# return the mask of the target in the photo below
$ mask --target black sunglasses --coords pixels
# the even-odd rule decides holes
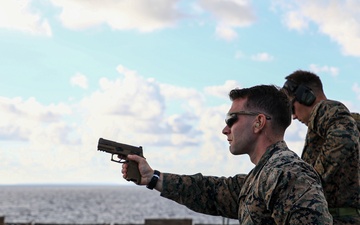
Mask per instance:
[[[245,115],[256,116],[260,114],[261,114],[265,115],[266,119],[266,120],[270,120],[272,118],[264,114],[259,112],[243,111],[237,111],[239,112],[235,112],[227,114],[225,121],[226,125],[230,128],[238,121],[238,115]]]

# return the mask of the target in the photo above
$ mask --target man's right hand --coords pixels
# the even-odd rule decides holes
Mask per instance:
[[[131,160],[137,162],[138,164],[139,171],[141,176],[141,180],[139,185],[148,185],[152,178],[154,173],[154,170],[150,167],[145,158],[141,157],[137,155],[128,155],[127,158],[127,160]],[[127,172],[128,164],[126,163],[125,162],[122,166],[122,171],[123,177],[126,178],[127,176]],[[162,173],[155,188],[156,189],[160,191],[161,191],[162,175]]]

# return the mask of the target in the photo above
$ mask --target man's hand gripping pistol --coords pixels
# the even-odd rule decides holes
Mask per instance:
[[[113,161],[119,163],[128,163],[127,175],[126,180],[135,182],[136,184],[140,184],[141,180],[141,176],[138,167],[138,163],[134,161],[127,160],[127,156],[130,154],[135,154],[144,157],[143,154],[142,148],[141,146],[137,147],[121,143],[118,143],[113,141],[100,138],[98,144],[98,150],[106,152],[112,154],[111,161]],[[120,159],[118,160],[114,159],[114,155],[118,155]]]

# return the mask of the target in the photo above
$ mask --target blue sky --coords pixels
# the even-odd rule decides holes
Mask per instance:
[[[120,175],[121,166],[110,161],[110,155],[97,151],[97,142],[100,137],[143,147],[145,156],[153,168],[166,172],[189,174],[202,172],[206,175],[228,176],[238,173],[246,173],[254,167],[247,156],[234,156],[229,153],[226,137],[220,133],[224,125],[224,119],[231,103],[227,95],[231,89],[263,84],[283,85],[285,76],[298,69],[309,70],[319,75],[323,82],[327,97],[344,102],[351,111],[360,111],[360,13],[360,2],[352,0],[330,0],[326,1],[294,0],[251,1],[247,0],[105,0],[101,1],[69,0],[38,0],[26,1],[0,0],[0,107],[1,111],[0,128],[0,159],[2,163],[0,171],[0,184],[55,183],[106,183],[127,184]],[[285,140],[294,151],[301,154],[306,127],[294,121],[287,131]]]

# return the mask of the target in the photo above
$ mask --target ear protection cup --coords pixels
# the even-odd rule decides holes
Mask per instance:
[[[295,97],[298,102],[302,104],[307,106],[311,106],[314,102],[316,98],[316,97],[312,90],[308,87],[302,84],[298,85],[294,82],[290,80],[287,80],[284,85],[283,88],[284,88],[291,92]]]
[[[316,97],[310,88],[304,85],[299,85],[297,89],[296,88],[295,96],[298,102],[302,104],[307,106],[311,106],[314,102],[316,98]]]

